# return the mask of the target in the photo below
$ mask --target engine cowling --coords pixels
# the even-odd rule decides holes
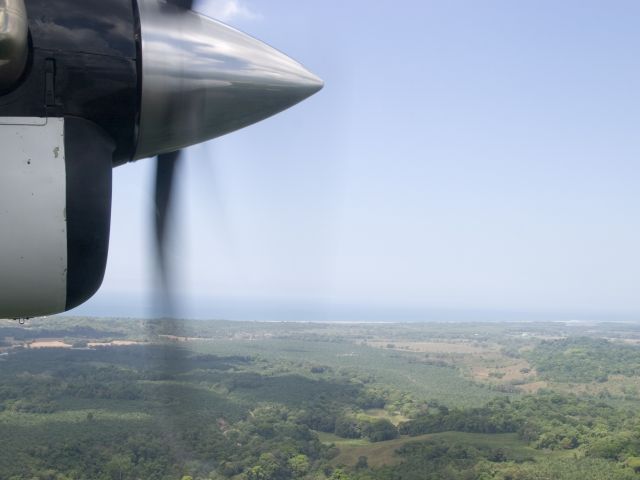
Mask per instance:
[[[3,145],[0,197],[0,316],[9,318],[38,316],[68,310],[82,303],[97,291],[103,278],[107,258],[110,218],[113,141],[95,124],[79,118],[58,118],[21,117],[17,118],[0,118],[0,145]]]
[[[295,104],[322,88],[322,81],[292,59],[246,34],[165,0],[0,0],[0,22],[7,20],[0,29],[0,259],[0,318],[28,317],[62,312],[81,304],[98,290],[105,272],[109,234],[112,168],[133,160],[157,155],[223,135],[271,116]]]

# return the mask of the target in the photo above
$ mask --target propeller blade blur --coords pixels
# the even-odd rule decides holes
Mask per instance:
[[[163,310],[165,314],[171,313],[172,302],[169,275],[167,261],[167,239],[169,218],[172,204],[176,167],[179,162],[181,151],[172,152],[158,155],[157,160],[155,184],[155,234],[156,250],[158,270],[160,277],[160,287],[161,301],[163,304]]]
[[[192,9],[193,4],[193,0],[171,0],[167,3],[170,3],[184,9]]]

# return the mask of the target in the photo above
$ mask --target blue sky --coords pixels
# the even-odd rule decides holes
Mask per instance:
[[[361,318],[400,319],[408,311],[414,318],[436,318],[440,312],[522,312],[542,318],[640,318],[640,29],[640,3],[633,1],[432,1],[380,2],[202,0],[197,9],[232,24],[294,57],[325,80],[325,89],[307,101],[265,122],[188,150],[180,184],[172,258],[184,316],[278,319],[278,310],[298,319],[349,319],[357,309]],[[107,274],[100,293],[75,313],[105,315],[152,315],[151,188],[153,161],[143,160],[115,170],[111,249]]]

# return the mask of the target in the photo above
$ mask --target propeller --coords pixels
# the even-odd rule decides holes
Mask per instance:
[[[175,319],[176,310],[170,282],[171,278],[167,256],[168,250],[168,237],[170,229],[171,213],[175,191],[176,173],[180,166],[182,150],[177,150],[171,152],[159,154],[156,159],[155,186],[154,198],[155,244],[157,267],[159,278],[159,301],[162,314],[165,318],[162,323],[164,334],[179,337],[185,333],[182,324]],[[164,390],[160,390],[160,397],[165,401],[165,410],[158,427],[165,438],[170,441],[181,457],[188,458],[186,445],[177,440],[177,433],[182,431],[178,421],[180,411],[175,405],[170,385]],[[164,372],[171,377],[177,373],[188,371],[188,354],[183,348],[162,348],[156,366],[160,372]],[[193,5],[193,0],[171,0],[170,3],[189,11]],[[178,104],[173,108],[181,108]],[[189,401],[188,397],[182,401]]]
[[[172,0],[167,3],[171,3],[181,8],[188,9],[192,9],[193,4],[193,0]]]
[[[167,259],[167,237],[169,229],[168,224],[170,219],[176,172],[182,154],[181,150],[159,154],[156,161],[155,194],[155,246],[159,278],[160,300],[163,314],[169,318],[175,312],[170,283],[170,274]],[[170,0],[169,3],[186,10],[191,10],[193,6],[193,0]]]
[[[168,259],[168,238],[170,230],[171,214],[175,192],[176,175],[182,155],[182,150],[158,154],[156,161],[154,202],[155,246],[159,293],[155,297],[164,319],[158,325],[159,330],[155,334],[162,332],[163,335],[179,337],[184,336],[184,329],[182,323],[175,319],[176,311],[170,280],[171,274]],[[176,440],[176,433],[181,431],[177,422],[180,412],[176,409],[170,385],[159,390],[159,398],[164,401],[165,410],[159,425],[161,434],[174,445],[182,457],[187,458],[185,445]],[[181,348],[167,348],[168,344],[164,343],[156,358],[156,367],[159,372],[164,372],[168,379],[177,379],[175,374],[188,371],[188,352]],[[168,2],[186,10],[192,9],[193,0],[172,0]],[[181,106],[173,104],[173,109]]]
[[[260,41],[218,22],[200,17],[191,11],[195,0],[139,0],[141,16],[141,35],[148,40],[143,44],[141,113],[137,148],[134,158],[145,158],[158,153],[155,183],[155,245],[158,280],[158,295],[156,307],[162,309],[163,316],[168,317],[176,314],[171,282],[171,267],[168,256],[171,215],[176,177],[182,155],[180,148],[212,139],[260,121],[284,110],[311,96],[322,88],[323,82],[297,62]],[[196,31],[198,35],[189,36],[186,32]]]
[[[155,247],[158,282],[157,308],[161,309],[163,318],[152,333],[165,335],[154,360],[156,370],[163,373],[164,380],[157,397],[163,404],[164,415],[158,416],[158,430],[171,443],[181,458],[189,458],[189,448],[182,438],[184,418],[181,405],[203,402],[181,383],[192,367],[191,351],[172,342],[171,336],[182,338],[189,336],[188,329],[183,322],[176,318],[179,314],[173,292],[171,265],[169,261],[172,212],[176,190],[176,179],[183,160],[183,153],[178,147],[200,143],[254,123],[277,113],[307,98],[322,88],[322,81],[296,62],[264,44],[222,24],[206,22],[187,13],[193,6],[194,0],[166,0],[173,7],[159,9],[143,3],[141,13],[164,27],[141,30],[151,40],[146,43],[146,70],[143,63],[143,77],[151,93],[145,97],[143,88],[140,128],[136,158],[145,158],[156,152],[168,152],[157,155],[154,199]],[[175,23],[177,31],[203,30],[196,40],[168,42],[169,48],[159,48],[165,46],[163,33]],[[165,53],[176,51],[182,55],[181,61],[169,62]],[[203,40],[208,40],[218,48],[203,49]]]
[[[155,192],[155,240],[157,265],[159,277],[160,299],[163,313],[169,317],[173,311],[173,301],[171,292],[167,260],[167,240],[174,188],[176,171],[182,152],[179,150],[158,155],[156,163]]]

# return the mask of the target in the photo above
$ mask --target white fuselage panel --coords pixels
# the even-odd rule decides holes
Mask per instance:
[[[64,118],[0,118],[0,318],[23,317],[27,311],[29,316],[37,316],[53,311],[64,311],[66,302],[67,236],[65,212],[66,204],[66,183],[64,137]]]

